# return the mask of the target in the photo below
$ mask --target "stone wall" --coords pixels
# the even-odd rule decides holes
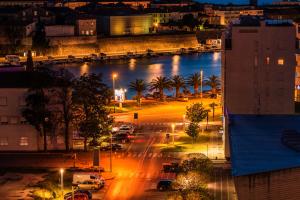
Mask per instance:
[[[127,52],[144,52],[150,49],[154,51],[168,51],[177,50],[181,48],[194,48],[198,46],[198,42],[195,34],[174,34],[170,35],[151,35],[118,37],[100,38],[97,39],[96,36],[88,36],[66,37],[50,37],[51,54],[54,55],[86,55],[94,53],[117,54],[127,54]]]
[[[123,37],[101,38],[99,41],[99,48],[101,52],[108,54],[118,54],[130,52],[141,52],[146,51],[149,49],[156,51],[171,50],[183,48],[190,48],[190,47],[194,48],[198,46],[197,38],[195,34],[178,34],[176,35],[150,35],[130,37]]]
[[[299,182],[300,176],[300,168],[295,168],[293,169],[289,169],[258,174],[255,174],[247,176],[240,176],[234,178],[235,186],[238,197],[238,199],[245,200],[300,200],[300,192],[299,188],[300,184]]]

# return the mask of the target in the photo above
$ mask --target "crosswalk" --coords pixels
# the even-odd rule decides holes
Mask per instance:
[[[170,152],[166,153],[156,152],[149,152],[145,153],[141,152],[113,152],[112,155],[113,158],[120,158],[118,159],[125,158],[140,158],[144,157],[145,159],[158,158],[172,158],[177,156],[175,154]],[[107,157],[109,157],[111,153],[107,152],[102,156]]]

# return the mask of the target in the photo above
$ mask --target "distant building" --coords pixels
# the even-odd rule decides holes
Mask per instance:
[[[96,19],[82,18],[84,19],[77,19],[76,24],[76,34],[79,35],[97,35],[96,24]]]
[[[181,7],[192,6],[196,3],[190,0],[156,0],[158,1],[153,1],[151,4],[151,8],[164,8],[177,7]]]
[[[37,72],[25,72],[1,72],[0,75],[0,151],[39,151],[43,150],[43,138],[37,131],[34,127],[27,122],[25,118],[22,117],[22,110],[26,104],[25,100],[28,89],[34,86],[37,80],[41,80],[45,78],[44,75]],[[47,137],[47,145],[49,150],[63,150],[65,147],[63,133],[61,132],[62,128],[61,127],[56,130],[51,131]],[[70,133],[70,147],[71,145],[72,138]],[[57,109],[57,107],[53,104],[53,108]]]
[[[220,18],[220,25],[227,25],[234,21],[238,20],[241,16],[246,16],[250,15],[253,16],[263,16],[263,10],[251,8],[229,7],[227,8],[226,8],[215,10],[214,11],[213,15],[215,16],[219,16]]]
[[[222,77],[223,103],[225,118],[225,134],[227,138],[225,148],[226,157],[229,157],[228,140],[228,120],[226,116],[230,114],[251,114],[255,115],[278,114],[294,114],[294,108],[295,71],[296,67],[295,57],[296,49],[295,28],[291,21],[273,20],[268,20],[262,21],[255,17],[248,17],[240,18],[240,21],[232,25],[224,33],[222,37],[222,47],[223,51],[222,58]]]
[[[24,7],[39,6],[43,6],[47,5],[48,0],[0,0],[0,6],[20,6]]]
[[[57,37],[70,36],[74,36],[75,32],[75,27],[72,25],[49,25],[45,26],[45,32],[47,37]]]
[[[128,5],[132,8],[137,9],[144,8],[142,9],[149,8],[150,6],[151,1],[149,0],[100,0],[96,2],[101,5],[116,4],[121,3],[127,5]]]

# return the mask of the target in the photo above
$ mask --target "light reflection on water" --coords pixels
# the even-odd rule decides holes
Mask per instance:
[[[215,75],[220,76],[221,72],[221,58],[220,53],[201,53],[203,54],[182,55],[154,57],[155,58],[147,58],[124,60],[115,60],[95,63],[85,64],[65,64],[66,68],[70,70],[75,76],[79,76],[85,73],[102,73],[104,82],[111,87],[112,85],[112,74],[117,72],[118,76],[115,83],[117,88],[128,88],[129,83],[137,78],[145,80],[148,84],[154,78],[158,76],[165,76],[170,77],[174,75],[181,75],[186,78],[191,74],[200,71],[200,67],[204,70],[204,78],[205,78],[211,75]],[[131,98],[134,94],[134,91],[129,90],[127,96]],[[173,92],[167,94],[173,94]],[[204,88],[204,90],[208,88]]]

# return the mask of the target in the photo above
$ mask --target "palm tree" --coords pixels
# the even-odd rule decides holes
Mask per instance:
[[[213,120],[214,122],[215,111],[215,107],[219,105],[214,102],[208,105],[210,106],[208,107],[212,108],[212,116],[213,114],[212,118],[213,116]]]
[[[194,95],[197,96],[198,92],[199,85],[201,84],[201,78],[200,73],[197,72],[189,76],[186,82],[187,82],[187,84],[194,87]]]
[[[143,81],[145,80],[139,79],[134,80],[136,81],[130,82],[129,87],[132,90],[136,91],[136,94],[137,102],[139,106],[141,105],[141,101],[140,100],[143,92],[147,89],[147,84]]]
[[[179,75],[176,75],[172,77],[172,85],[175,89],[176,90],[175,97],[178,98],[179,96],[180,88],[184,88],[185,86],[185,82],[183,77]]]
[[[164,96],[164,89],[169,89],[169,91],[172,87],[172,83],[171,80],[166,77],[158,76],[160,77],[157,77],[150,82],[150,91],[157,90],[158,90],[161,102],[163,100]]]
[[[217,93],[217,89],[219,89],[220,84],[221,86],[219,78],[217,76],[213,75],[209,77],[208,78],[205,82],[205,85],[209,86],[211,88],[212,96],[215,97],[216,97]]]

